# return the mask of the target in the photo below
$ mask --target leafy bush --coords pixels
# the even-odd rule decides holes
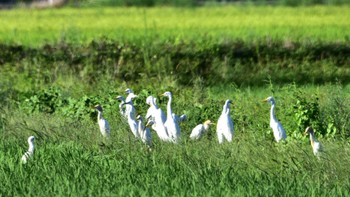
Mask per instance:
[[[55,87],[51,87],[48,89],[42,90],[37,93],[34,94],[28,98],[23,101],[25,102],[20,103],[20,108],[24,111],[28,113],[40,112],[47,113],[51,114],[54,113],[66,103],[67,101],[63,99],[59,88]]]

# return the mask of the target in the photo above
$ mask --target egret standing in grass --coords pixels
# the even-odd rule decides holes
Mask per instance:
[[[304,133],[306,135],[310,134],[310,142],[312,147],[313,153],[313,154],[319,158],[321,151],[322,153],[323,148],[320,142],[316,139],[313,128],[311,127],[307,127]]]
[[[147,113],[145,117],[147,119],[148,119],[151,117],[153,120],[154,118],[155,124],[157,124],[157,120],[161,121],[164,124],[166,121],[166,116],[164,112],[158,107],[156,103],[156,99],[152,96],[148,96],[146,99],[146,104],[150,105],[149,110],[148,108]]]
[[[209,126],[213,124],[210,120],[206,120],[203,124],[200,124],[195,127],[192,131],[190,135],[190,137],[192,140],[196,140],[200,139],[205,132],[209,129]]]
[[[34,152],[34,146],[35,148],[34,143],[35,138],[34,136],[30,136],[27,141],[29,145],[28,151],[25,153],[24,154],[21,159],[21,161],[23,164],[27,163],[27,162],[32,156]]]
[[[97,120],[99,125],[100,131],[103,137],[108,137],[106,138],[110,137],[110,129],[108,121],[105,119],[104,119],[102,115],[103,111],[102,107],[100,105],[96,105],[95,108],[97,110],[98,114]]]
[[[126,111],[123,106],[124,106],[125,100],[126,99],[122,96],[117,96],[116,99],[120,101],[119,107],[119,111],[122,116],[126,118],[127,118]]]
[[[233,102],[230,100],[226,100],[224,106],[223,105],[223,110],[218,120],[217,125],[217,133],[219,144],[223,143],[224,139],[225,138],[229,143],[230,141],[231,143],[234,132],[234,124],[231,118],[230,117],[230,104]]]
[[[166,117],[164,113],[156,104],[156,100],[153,96],[149,96],[148,98],[147,96],[146,102],[149,106],[150,105],[149,109],[147,110],[146,119],[150,119],[154,121],[154,122],[151,128],[155,130],[160,140],[165,141],[170,141],[170,138],[167,131],[166,126],[165,128]]]
[[[163,97],[164,96],[168,97],[167,110],[167,119],[165,123],[165,126],[167,130],[168,134],[171,138],[173,141],[173,142],[177,143],[180,138],[180,128],[178,122],[174,119],[171,107],[172,97],[172,96],[171,92],[167,91],[168,92],[163,93]]]
[[[133,103],[132,99],[137,97],[137,95],[133,93],[134,92],[130,89],[128,88],[124,91],[128,94],[125,100],[126,104],[127,103],[129,104],[124,107],[126,107],[125,112],[126,114],[130,113],[131,117],[134,119],[136,119],[136,110],[133,104]]]
[[[142,118],[139,114],[137,117],[138,123],[138,129],[142,142],[144,143],[149,147],[153,146],[152,145],[152,138],[150,130],[150,128],[148,128],[152,126],[154,122],[152,120],[148,120],[147,124],[145,126]]]
[[[282,125],[277,119],[275,116],[275,101],[273,97],[271,96],[262,101],[267,102],[268,102],[271,104],[270,117],[270,127],[272,128],[275,140],[278,142],[281,140],[285,140],[287,136],[286,137],[286,133]]]
[[[140,134],[138,128],[138,123],[136,119],[132,114],[133,113],[128,113],[126,114],[127,116],[127,120],[131,131],[136,138],[139,138],[140,136]],[[130,102],[126,102],[122,104],[127,106],[129,105],[132,105],[132,103]]]

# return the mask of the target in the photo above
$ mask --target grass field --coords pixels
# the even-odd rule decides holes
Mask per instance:
[[[188,114],[189,120],[181,124],[182,134],[182,142],[177,145],[161,142],[153,131],[154,148],[150,152],[141,142],[134,139],[126,123],[119,115],[117,102],[101,103],[105,108],[105,116],[112,126],[112,136],[110,140],[101,138],[96,121],[96,113],[91,120],[87,114],[78,119],[63,115],[59,110],[52,115],[39,112],[27,114],[20,109],[1,107],[3,128],[1,138],[0,167],[2,183],[0,187],[3,195],[15,195],[42,196],[54,194],[59,195],[99,195],[106,196],[121,195],[125,196],[144,195],[178,196],[271,195],[348,195],[350,183],[348,177],[349,170],[346,165],[349,161],[350,149],[347,138],[341,136],[348,133],[349,88],[333,85],[317,87],[273,86],[256,89],[238,89],[234,87],[208,88],[199,94],[199,89],[181,89],[174,87],[167,88],[174,92],[174,111],[180,114],[184,112]],[[302,135],[303,131],[298,122],[296,114],[303,114],[302,110],[295,109],[299,100],[296,95],[306,98],[308,103],[313,103],[311,92],[319,97],[320,111],[322,116],[312,121],[311,125],[326,124],[328,128],[322,136],[319,129],[317,135],[326,150],[319,161],[313,154],[308,138]],[[223,101],[230,97],[233,101],[231,116],[235,123],[235,135],[232,143],[218,144],[214,125],[202,140],[193,142],[188,139],[190,131],[195,125],[209,118],[216,122],[221,110]],[[287,143],[278,144],[274,142],[272,133],[268,125],[270,105],[260,101],[272,93],[277,99],[277,116],[287,130],[288,138]],[[19,160],[27,148],[26,137],[35,134],[37,148],[33,159],[26,165],[20,165]],[[135,101],[138,113],[144,115],[147,108],[144,102],[146,94],[135,87],[135,92],[141,95]],[[100,101],[111,99],[113,97],[97,92]],[[343,125],[344,133],[333,126],[332,122]],[[160,106],[165,109],[166,100],[159,98]],[[164,90],[154,88],[152,92],[160,92]],[[122,87],[117,91],[122,94]]]
[[[145,8],[68,8],[53,10],[1,10],[0,15],[0,45],[3,49],[0,56],[0,196],[348,196],[350,189],[349,175],[350,149],[349,143],[350,131],[350,86],[333,76],[345,76],[349,69],[346,44],[349,40],[350,24],[350,7],[259,7],[228,7],[174,8],[167,7]],[[161,142],[153,131],[154,146],[151,151],[131,134],[128,125],[119,113],[116,95],[124,95],[125,88],[131,88],[140,96],[133,101],[139,114],[144,116],[148,107],[145,102],[146,96],[155,95],[160,106],[165,112],[167,99],[158,95],[170,90],[174,97],[172,105],[175,114],[188,114],[188,120],[181,124],[182,140],[178,145]],[[218,145],[215,126],[199,141],[189,141],[189,135],[193,127],[207,119],[217,122],[226,99],[232,99],[231,116],[235,124],[234,142]],[[271,94],[276,98],[276,115],[286,130],[288,137],[285,143],[275,143],[269,124],[270,104],[260,101]],[[99,103],[104,107],[104,116],[111,124],[111,139],[103,139],[99,131],[93,106]],[[320,159],[313,155],[308,137],[303,135],[306,125],[315,127],[317,137],[326,148]],[[314,83],[276,83],[273,76],[281,81],[298,76],[298,68],[306,79],[309,72],[323,80],[321,86]],[[25,165],[20,165],[20,158],[28,147],[26,139],[34,134],[36,147],[33,159]],[[232,55],[230,44],[238,45],[237,51],[247,48],[258,51],[257,61],[252,58]],[[252,81],[255,70],[261,70],[253,86],[239,86],[230,79]],[[208,73],[216,72],[218,78],[204,78],[197,73],[196,68],[208,68]],[[303,44],[298,47],[279,53],[289,41]],[[192,73],[189,78],[181,79],[181,73]],[[226,43],[226,39],[245,41]],[[267,50],[260,53],[255,45]],[[107,41],[97,41],[103,36],[107,36]],[[277,40],[283,44],[269,46]],[[321,56],[313,55],[319,48]],[[213,80],[210,86],[204,80]],[[332,43],[324,48],[323,43]]]
[[[291,8],[287,7],[253,7],[249,6],[231,7],[182,8],[158,7],[154,8],[91,8],[78,9],[70,8],[54,10],[3,10],[0,14],[1,22],[0,41],[4,43],[19,43],[27,45],[40,45],[47,42],[56,42],[62,40],[78,43],[90,41],[99,37],[106,36],[113,39],[134,41],[147,39],[166,40],[174,37],[180,40],[196,40],[204,36],[213,37],[215,41],[221,41],[227,38],[237,38],[252,41],[256,39],[267,37],[273,39],[279,38],[288,40],[335,41],[348,41],[350,29],[350,10],[349,6],[337,7],[330,7],[324,6]]]

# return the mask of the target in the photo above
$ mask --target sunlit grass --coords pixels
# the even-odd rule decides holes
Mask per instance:
[[[48,195],[52,194],[67,195],[128,195],[186,196],[190,195],[205,196],[242,195],[278,195],[282,193],[286,195],[349,195],[348,167],[350,152],[348,141],[340,136],[319,138],[326,150],[319,161],[313,154],[307,137],[299,138],[293,137],[293,114],[290,114],[290,105],[295,102],[292,92],[300,91],[319,95],[319,101],[324,113],[329,113],[327,105],[338,96],[345,100],[349,87],[342,88],[334,85],[318,86],[276,86],[267,83],[264,88],[242,89],[232,86],[206,88],[202,93],[202,100],[192,93],[200,93],[200,87],[180,89],[176,87],[170,89],[174,92],[173,108],[176,113],[188,112],[189,120],[181,124],[182,134],[182,142],[177,145],[161,142],[153,131],[154,145],[151,152],[139,141],[134,139],[126,124],[120,116],[117,107],[105,109],[105,117],[111,124],[111,140],[101,138],[95,118],[91,119],[76,120],[57,114],[52,115],[37,113],[28,115],[17,109],[0,108],[6,123],[5,128],[1,135],[0,148],[0,177],[3,181],[0,187],[3,195]],[[193,142],[188,139],[190,130],[201,121],[209,118],[216,122],[221,110],[223,101],[228,98],[233,100],[231,115],[235,123],[235,135],[232,143],[218,144],[214,125],[200,141]],[[285,127],[289,136],[286,143],[275,144],[268,124],[270,104],[260,102],[265,97],[272,94],[277,98],[277,116]],[[26,165],[20,165],[19,161],[21,156],[27,149],[26,137],[30,135],[36,135],[36,149],[33,159]],[[200,106],[210,108],[195,118]],[[166,100],[159,97],[159,104],[165,110]],[[137,105],[139,114],[144,115],[146,109],[141,109],[141,105]],[[140,92],[141,87],[133,87],[136,93]],[[143,101],[135,99],[136,104]]]

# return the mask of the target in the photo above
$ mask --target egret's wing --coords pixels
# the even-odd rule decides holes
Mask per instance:
[[[147,120],[149,117],[154,116],[154,108],[153,107],[149,107],[146,114],[145,119]]]
[[[287,135],[286,137],[286,133],[281,123],[278,122],[277,124],[277,128],[279,137],[279,139],[286,139]]]

